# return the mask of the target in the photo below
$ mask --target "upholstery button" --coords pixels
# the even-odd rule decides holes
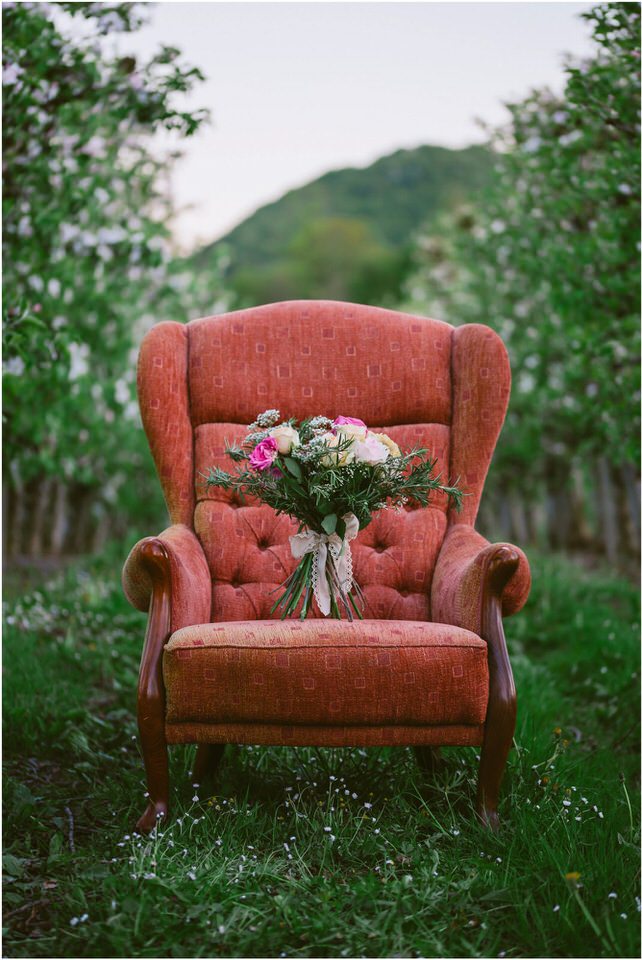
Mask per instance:
[[[265,539],[261,539],[257,541],[257,545],[260,550],[264,550],[269,546],[269,542]]]
[[[387,546],[383,544],[379,543],[375,544],[374,548],[375,552],[380,553],[384,553],[387,548]]]

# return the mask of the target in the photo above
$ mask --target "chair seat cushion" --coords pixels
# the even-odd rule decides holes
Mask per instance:
[[[168,722],[239,722],[341,725],[420,725],[483,724],[489,695],[486,643],[472,632],[449,625],[419,621],[369,620],[350,622],[333,620],[284,621],[256,620],[195,625],[175,631],[164,651],[163,669],[166,692],[166,717]]]

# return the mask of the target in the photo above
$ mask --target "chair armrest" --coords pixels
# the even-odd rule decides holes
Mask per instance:
[[[170,598],[170,628],[172,633],[182,627],[211,621],[211,575],[201,544],[192,530],[184,524],[175,524],[164,531],[157,537],[144,538],[133,547],[125,563],[122,573],[122,586],[127,599],[137,610],[149,611],[155,583],[162,579]]]
[[[468,524],[455,524],[449,527],[436,563],[431,590],[431,608],[433,621],[447,623],[467,629],[481,635],[483,627],[484,600],[492,593],[499,599],[502,616],[511,615],[522,608],[529,595],[531,583],[530,569],[526,556],[519,548],[507,543],[491,544]]]

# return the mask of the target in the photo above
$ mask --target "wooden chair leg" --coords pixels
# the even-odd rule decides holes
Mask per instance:
[[[225,750],[225,744],[212,744],[206,743],[198,745],[196,757],[192,773],[191,780],[193,784],[207,784],[211,782],[216,774]]]
[[[169,811],[169,781],[168,752],[164,734],[149,728],[139,719],[140,739],[145,767],[149,797],[148,803],[144,812],[137,822],[136,829],[139,833],[148,833],[158,824],[159,820],[167,818]]]
[[[482,610],[482,637],[487,641],[489,677],[489,698],[483,743],[480,760],[476,808],[478,816],[483,824],[496,833],[499,828],[499,818],[497,809],[500,787],[515,729],[517,704],[514,682],[504,634],[501,607],[501,594],[505,584],[517,567],[518,558],[513,549],[501,545],[489,565]]]
[[[429,777],[435,774],[442,765],[442,759],[439,747],[419,746],[414,747],[415,758],[423,776]]]
[[[481,753],[478,778],[477,803],[477,813],[482,823],[494,832],[499,831],[499,818],[497,809],[500,789],[513,736],[515,722],[513,713],[512,724],[509,717],[495,717],[487,720],[484,741]]]

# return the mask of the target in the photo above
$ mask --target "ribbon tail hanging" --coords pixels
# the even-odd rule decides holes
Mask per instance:
[[[320,539],[315,548],[314,555],[313,584],[313,590],[319,609],[324,616],[328,616],[331,610],[331,602],[326,567],[328,549],[326,543]]]

